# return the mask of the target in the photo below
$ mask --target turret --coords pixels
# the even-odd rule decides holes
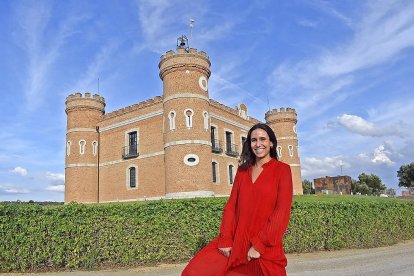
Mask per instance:
[[[163,83],[164,136],[166,198],[205,196],[213,195],[211,184],[211,145],[209,119],[209,109],[208,80],[210,76],[210,62],[207,53],[188,47],[187,37],[183,36],[178,39],[176,52],[169,51],[161,57],[159,65],[160,71],[159,75]]]
[[[266,123],[272,128],[276,135],[277,139],[277,151],[279,156],[279,160],[288,164],[291,166],[293,181],[294,194],[303,194],[302,186],[300,161],[298,147],[297,128],[296,130],[297,116],[295,109],[289,108],[280,108],[280,110],[274,109],[266,112],[265,117]]]
[[[65,204],[73,201],[80,202],[98,202],[98,145],[99,139],[98,134],[97,123],[101,118],[105,111],[105,102],[104,98],[96,94],[92,96],[86,92],[84,96],[80,93],[76,93],[68,96],[66,99],[66,107],[67,121],[65,167]]]

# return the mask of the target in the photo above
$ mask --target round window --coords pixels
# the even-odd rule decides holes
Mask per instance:
[[[208,89],[208,84],[207,80],[205,76],[201,76],[199,79],[199,84],[200,88],[204,90],[205,91],[209,90]]]
[[[190,166],[194,166],[198,164],[199,162],[199,157],[195,154],[187,154],[184,158],[184,160],[183,160],[186,165]]]

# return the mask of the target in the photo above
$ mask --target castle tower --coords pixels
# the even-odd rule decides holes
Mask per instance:
[[[105,102],[104,98],[96,94],[92,96],[87,92],[83,97],[81,93],[78,93],[67,96],[66,101],[67,126],[66,139],[65,170],[65,204],[73,201],[80,202],[98,202],[98,157],[98,144],[99,140],[97,128],[97,123],[105,111]]]
[[[298,142],[296,126],[297,120],[297,115],[295,109],[289,108],[285,109],[280,107],[280,112],[276,109],[266,112],[265,117],[266,123],[272,128],[276,135],[278,144],[277,147],[277,151],[279,156],[279,160],[288,164],[291,166],[293,182],[293,190],[294,194],[303,194],[300,161],[298,149]]]
[[[164,136],[166,198],[209,196],[213,195],[211,184],[211,144],[209,118],[208,78],[210,77],[210,62],[206,53],[192,48],[188,48],[186,37],[182,35],[177,42],[177,52],[169,51],[161,57],[159,65],[160,71],[159,75],[163,83]]]

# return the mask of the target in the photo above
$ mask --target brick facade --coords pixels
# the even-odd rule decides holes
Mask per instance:
[[[163,82],[163,95],[105,114],[105,101],[103,96],[77,93],[68,96],[66,102],[67,123],[65,173],[65,202],[106,202],[144,200],[149,199],[229,195],[232,186],[230,178],[234,178],[243,141],[250,127],[260,121],[249,116],[247,106],[241,103],[235,108],[228,107],[209,98],[208,91],[208,80],[210,76],[210,60],[206,53],[192,48],[187,50],[179,47],[176,52],[169,51],[160,58],[160,77]],[[265,116],[266,122],[276,133],[281,156],[280,160],[291,165],[294,183],[294,194],[302,194],[300,163],[296,130],[297,116],[295,110],[290,108],[284,109],[268,111]],[[215,174],[213,183],[213,169]]]
[[[320,178],[314,179],[315,194],[339,194],[350,195],[351,193],[351,186],[352,180],[350,176],[343,176],[331,177],[327,176]]]

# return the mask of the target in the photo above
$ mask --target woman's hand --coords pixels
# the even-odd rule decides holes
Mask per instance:
[[[257,252],[253,246],[249,249],[247,256],[248,261],[253,260],[251,259],[256,259],[260,257],[260,253],[258,251]]]
[[[223,254],[224,256],[229,257],[231,252],[232,247],[228,247],[224,248],[218,248],[219,252]]]

